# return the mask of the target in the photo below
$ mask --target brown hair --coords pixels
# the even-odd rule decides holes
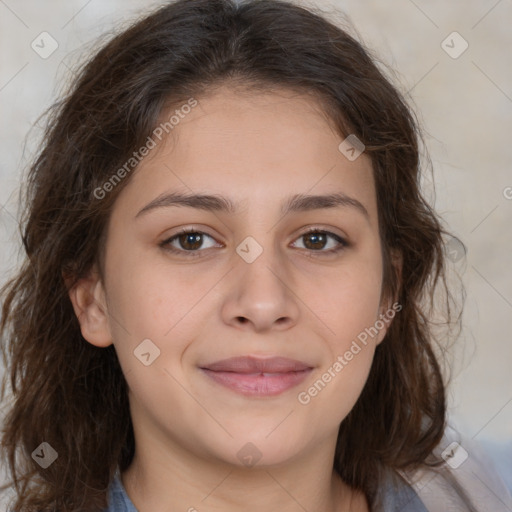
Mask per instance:
[[[4,363],[9,370],[2,384],[2,400],[9,374],[13,400],[5,420],[1,445],[18,493],[12,511],[94,510],[106,507],[107,489],[118,466],[122,472],[130,465],[135,448],[126,384],[113,344],[102,350],[84,340],[70,301],[64,275],[80,279],[96,262],[101,267],[106,222],[114,202],[131,177],[127,176],[100,201],[94,193],[144,142],[155,127],[165,105],[203,93],[226,81],[266,89],[284,87],[315,95],[343,138],[354,133],[365,145],[372,162],[376,188],[384,267],[383,292],[403,305],[376,351],[368,380],[355,406],[341,424],[333,467],[349,485],[364,491],[372,504],[382,468],[405,469],[425,464],[439,465],[431,456],[445,429],[445,383],[435,351],[436,340],[430,315],[435,291],[441,282],[446,292],[444,303],[446,325],[451,321],[450,294],[446,282],[443,235],[448,234],[420,192],[420,129],[414,114],[397,88],[380,72],[370,51],[345,31],[315,12],[284,1],[180,0],[164,6],[109,41],[79,72],[69,92],[51,111],[41,149],[29,172],[23,199],[22,239],[26,257],[17,275],[4,286],[1,328]],[[43,442],[49,443],[60,456],[44,470],[30,458],[32,452]],[[403,264],[401,275],[391,259],[392,249],[400,252]]]

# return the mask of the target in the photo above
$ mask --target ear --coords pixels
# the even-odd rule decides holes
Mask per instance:
[[[70,289],[68,285],[68,293],[81,328],[81,332],[84,338],[90,343],[98,347],[106,347],[112,344],[112,338],[108,318],[108,313],[105,294],[100,275],[95,267],[90,271],[89,276],[79,279]],[[65,277],[66,284],[69,285],[70,279]]]
[[[394,318],[403,307],[398,301],[398,296],[392,297],[385,297],[385,300],[381,301],[381,306],[379,307],[378,318],[382,323],[376,324],[379,326],[384,325],[379,331],[375,341],[377,346],[382,342]],[[397,282],[396,285],[397,295],[401,289],[402,279],[402,272],[403,258],[401,252],[397,249],[391,249],[391,263],[394,270],[394,276]]]

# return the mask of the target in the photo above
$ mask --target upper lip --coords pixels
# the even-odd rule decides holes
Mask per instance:
[[[201,367],[203,369],[207,369],[213,371],[224,372],[247,373],[283,373],[307,370],[313,368],[309,365],[300,361],[282,357],[275,357],[263,359],[250,356],[234,357],[218,361]]]

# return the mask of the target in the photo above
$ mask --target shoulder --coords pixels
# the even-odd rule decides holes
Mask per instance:
[[[383,469],[379,482],[380,484],[372,504],[371,512],[429,512],[413,487],[404,477],[401,473],[388,468]]]
[[[509,512],[512,508],[512,497],[499,474],[493,461],[481,444],[460,434],[448,426],[442,440],[434,451],[435,455],[444,459],[443,465],[437,468],[424,467],[411,473],[400,472],[401,476],[408,482],[428,511],[434,512],[447,510],[484,512],[490,510],[494,512]]]
[[[134,505],[127,494],[120,477],[119,468],[115,474],[108,491],[108,507],[102,512],[138,512]]]

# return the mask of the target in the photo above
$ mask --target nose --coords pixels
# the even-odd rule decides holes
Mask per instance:
[[[265,248],[255,260],[249,263],[241,257],[236,261],[226,296],[222,306],[222,315],[224,322],[237,328],[250,329],[256,332],[262,332],[270,330],[287,330],[297,323],[300,311],[298,305],[297,290],[291,274],[284,266],[275,251]]]

